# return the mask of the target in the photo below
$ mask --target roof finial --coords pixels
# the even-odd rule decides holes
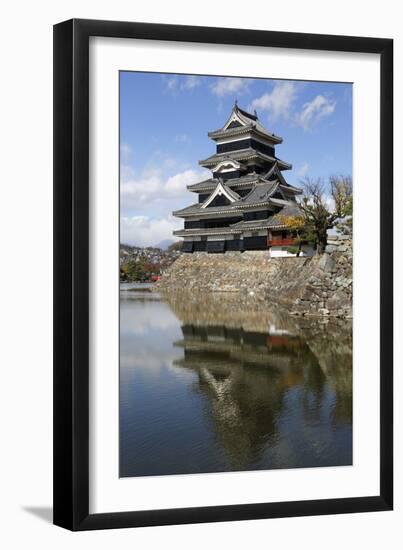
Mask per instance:
[[[257,120],[258,118],[258,117],[256,109],[254,109],[254,115],[256,118]]]
[[[236,107],[238,107],[238,102],[237,98],[235,98],[234,105]]]

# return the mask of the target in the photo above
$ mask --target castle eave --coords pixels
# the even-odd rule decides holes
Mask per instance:
[[[214,140],[220,139],[224,138],[235,137],[245,134],[252,133],[256,134],[275,144],[280,144],[283,142],[283,138],[274,134],[267,132],[253,124],[246,124],[248,125],[232,128],[215,130],[217,131],[208,132],[208,137]]]
[[[238,208],[231,205],[225,206],[221,206],[202,208],[200,202],[190,206],[172,213],[175,217],[200,216],[210,216],[215,214],[219,215],[224,214],[231,214],[240,212]]]
[[[252,185],[260,180],[262,177],[255,173],[253,173],[237,178],[233,178],[229,180],[226,180],[226,185],[232,188],[235,187],[247,187]],[[217,178],[211,178],[195,184],[188,185],[187,189],[192,192],[206,192],[214,190],[217,184]]]
[[[220,129],[213,132],[209,132],[208,136],[213,139],[217,137],[222,137],[232,135],[236,135],[243,132],[244,130],[249,131],[254,131],[258,132],[275,143],[281,143],[282,138],[268,131],[260,122],[256,112],[253,114],[240,108],[236,103],[233,108],[230,116],[224,126]],[[230,125],[235,122],[235,127]]]
[[[291,169],[292,165],[275,157],[270,156],[251,148],[246,149],[241,149],[237,151],[230,152],[224,153],[217,153],[211,156],[206,159],[198,161],[200,166],[207,167],[211,167],[216,165],[222,160],[226,158],[230,158],[234,160],[240,160],[245,161],[253,159],[260,159],[267,162],[277,162],[279,167],[283,169]]]
[[[289,184],[287,184],[285,185],[280,183],[280,188],[285,191],[296,195],[304,193],[302,192],[304,191],[300,188],[295,187]]]
[[[241,233],[243,229],[230,226],[222,228],[205,228],[183,229],[177,230],[173,232],[174,235],[180,237],[192,236],[211,235],[229,235],[235,233]]]
[[[184,208],[174,211],[172,215],[184,219],[184,227],[173,232],[174,236],[183,238],[182,253],[200,252],[215,253],[234,252],[248,250],[268,250],[274,241],[279,242],[278,231],[293,235],[292,229],[287,225],[287,217],[302,216],[294,196],[301,194],[302,190],[287,183],[282,172],[292,168],[291,164],[276,157],[275,145],[282,142],[282,138],[268,132],[260,122],[256,111],[252,114],[239,108],[236,101],[231,114],[222,128],[208,134],[217,144],[216,153],[199,161],[199,165],[209,169],[212,173],[210,178],[187,186],[188,190],[199,194],[199,201]]]
[[[270,229],[285,229],[288,227],[283,223],[281,222],[281,218],[277,218],[276,216],[270,216],[267,220],[251,221],[241,221],[228,227],[214,228],[204,228],[182,229],[174,231],[173,234],[178,237],[206,236],[219,235],[228,235],[241,234],[245,232]]]

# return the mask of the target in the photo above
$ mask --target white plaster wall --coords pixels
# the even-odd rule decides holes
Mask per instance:
[[[286,249],[287,247],[277,247],[273,246],[270,250],[270,256],[273,257],[295,257],[296,255],[297,254],[292,254],[287,251]],[[313,256],[315,253],[314,249],[310,246],[303,246],[301,251],[300,256],[304,257]],[[290,248],[295,248],[293,247],[288,247]]]

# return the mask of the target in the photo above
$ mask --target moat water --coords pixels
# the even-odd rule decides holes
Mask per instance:
[[[270,311],[266,303],[240,298],[237,294],[181,295],[160,296],[145,289],[121,289],[120,306],[120,477],[307,467],[352,465],[352,343],[351,324],[347,321],[328,321],[292,317],[277,307]]]

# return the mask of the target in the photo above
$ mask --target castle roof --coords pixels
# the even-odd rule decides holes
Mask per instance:
[[[206,159],[198,161],[200,166],[207,167],[213,167],[219,163],[227,158],[233,160],[241,160],[245,161],[251,159],[260,159],[264,161],[273,163],[277,162],[278,166],[283,169],[291,169],[292,165],[275,157],[265,154],[261,152],[250,147],[234,151],[229,154],[228,152],[224,153],[216,153],[212,155]]]
[[[229,201],[233,203],[239,200],[240,196],[223,182],[224,181],[218,178],[217,184],[214,190],[206,200],[201,204],[201,208],[206,208],[214,199],[218,195],[222,195],[226,196]]]
[[[232,178],[224,182],[226,186],[234,190],[241,188],[247,188],[256,183],[267,181],[278,181],[283,189],[297,195],[302,192],[302,190],[286,182],[281,172],[278,168],[276,162],[271,169],[266,174],[262,175],[255,172],[249,173],[238,178]],[[187,185],[187,189],[192,192],[202,193],[203,192],[210,192],[214,190],[217,184],[218,179],[213,177],[194,184]]]
[[[235,205],[248,205],[266,203],[269,199],[277,190],[279,184],[278,181],[268,181],[262,180],[262,181],[254,185],[250,192],[244,197],[243,197],[233,204]]]
[[[260,122],[256,112],[252,114],[242,109],[235,103],[230,116],[222,128],[208,133],[208,136],[213,139],[218,139],[224,137],[229,137],[248,132],[253,131],[263,136],[267,139],[274,143],[280,143],[283,141],[281,137],[269,132]]]
[[[218,180],[215,190],[221,186],[227,193],[229,190],[232,201],[231,204],[220,206],[206,206],[213,196],[215,191],[202,203],[197,203],[176,211],[172,214],[179,217],[186,217],[190,215],[207,215],[217,213],[241,212],[245,208],[265,206],[269,207],[272,206],[273,210],[278,206],[282,207],[289,204],[289,201],[281,199],[275,198],[273,196],[279,188],[280,184],[278,180],[273,181],[261,180],[253,186],[250,192],[244,197],[240,197],[226,185],[222,181]]]
[[[295,198],[302,190],[288,184],[282,174],[283,170],[291,169],[293,165],[275,157],[275,144],[282,142],[282,138],[269,133],[260,123],[256,112],[252,114],[242,109],[235,103],[231,113],[223,128],[209,133],[209,136],[217,142],[217,152],[198,163],[213,172],[214,177],[187,186],[189,191],[208,195],[199,197],[199,202],[173,212],[176,217],[189,218],[191,223],[185,222],[185,228],[173,232],[179,237],[219,236],[220,246],[215,252],[224,251],[223,238],[231,240],[233,235],[237,240],[246,232],[264,230],[272,228],[282,229],[286,227],[282,216],[294,216],[300,214]],[[207,227],[215,224],[219,227]],[[219,223],[214,222],[219,218]]]
[[[277,229],[288,228],[281,217],[286,216],[298,216],[302,214],[297,204],[293,204],[289,204],[282,209],[281,211],[270,216],[266,219],[258,220],[253,220],[247,221],[243,220],[225,227],[213,228],[208,228],[182,229],[174,231],[174,235],[183,237],[191,235],[194,236],[208,234],[213,235],[238,234],[247,231],[254,231],[264,229]]]
[[[239,210],[231,204],[222,206],[215,206],[203,208],[201,203],[196,203],[189,206],[179,210],[173,212],[173,215],[179,217],[186,217],[190,215],[208,215],[213,214],[234,213]]]
[[[234,178],[226,181],[226,185],[232,188],[246,185],[250,185],[256,182],[262,177],[255,173],[250,173],[245,175],[238,178]],[[186,186],[189,191],[195,192],[212,191],[216,186],[217,182],[217,178],[210,178],[194,184]]]

